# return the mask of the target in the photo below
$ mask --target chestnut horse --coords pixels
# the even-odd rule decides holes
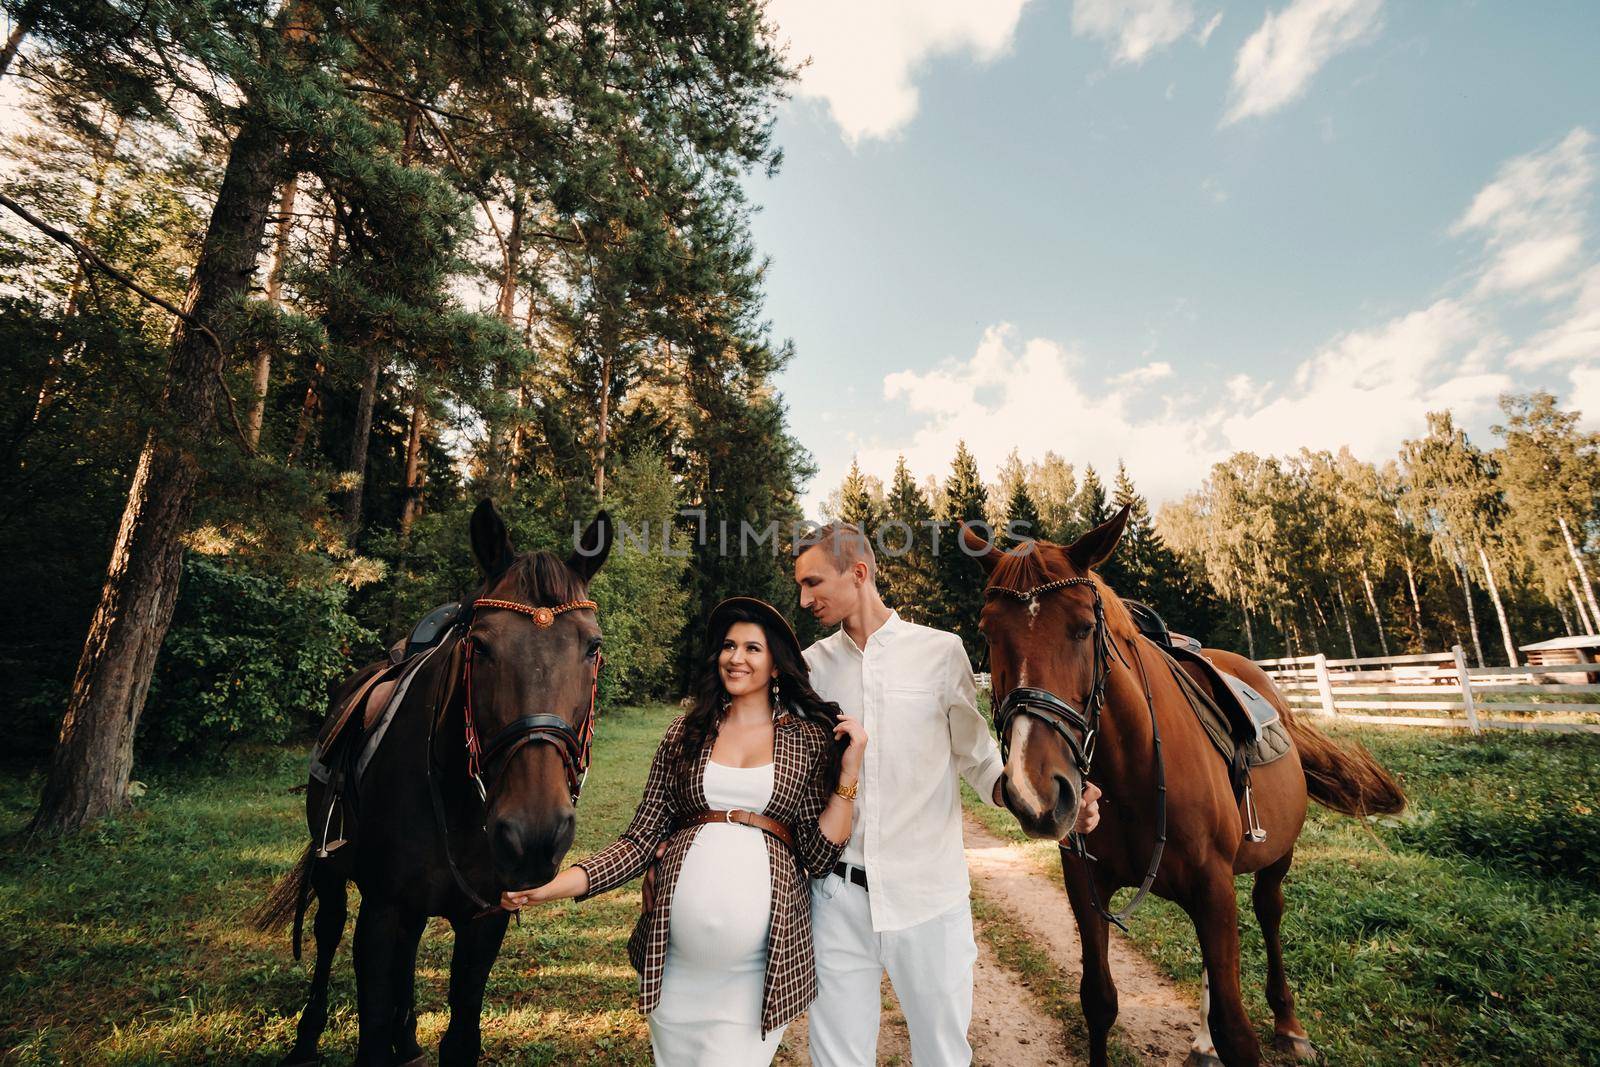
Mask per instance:
[[[440,1065],[475,1064],[481,1052],[480,1015],[484,989],[509,919],[497,905],[502,891],[542,885],[553,877],[573,838],[576,802],[592,734],[600,633],[586,586],[605,560],[613,538],[610,520],[602,510],[566,560],[547,551],[516,555],[504,522],[486,499],[470,518],[470,545],[487,579],[415,675],[358,781],[358,798],[329,798],[329,785],[313,776],[307,788],[307,816],[312,844],[255,915],[263,930],[294,920],[294,953],[298,959],[301,921],[312,894],[318,902],[314,925],[316,959],[309,994],[285,1066],[318,1063],[318,1043],[327,1022],[329,971],[347,919],[347,882],[354,881],[362,893],[354,940],[359,1032],[357,1065],[425,1063],[416,1035],[414,976],[419,941],[430,916],[444,916],[455,931],[448,992],[450,1017],[438,1051]],[[336,710],[358,681],[382,665],[372,665],[346,684],[333,702]],[[329,842],[331,825],[347,840]]]
[[[1081,937],[1083,968],[1080,996],[1090,1038],[1090,1063],[1107,1064],[1107,1036],[1118,1012],[1117,992],[1108,965],[1109,919],[1105,906],[1120,887],[1140,886],[1183,907],[1195,927],[1204,966],[1202,1020],[1188,1063],[1259,1064],[1260,1050],[1240,993],[1240,942],[1235,876],[1254,873],[1253,902],[1268,952],[1267,997],[1274,1014],[1274,1046],[1303,1060],[1317,1057],[1295,1012],[1281,951],[1282,889],[1310,798],[1344,814],[1394,813],[1405,806],[1398,784],[1363,750],[1346,750],[1295,717],[1265,674],[1249,660],[1222,650],[1203,651],[1214,665],[1267,695],[1287,727],[1293,746],[1285,756],[1251,771],[1251,786],[1264,839],[1250,840],[1244,802],[1177,679],[1166,652],[1139,633],[1125,606],[1092,570],[1111,556],[1127,522],[1127,509],[1067,546],[1029,541],[1006,553],[965,526],[962,539],[988,573],[980,627],[989,644],[996,721],[1007,756],[1003,774],[1005,802],[1030,837],[1060,841],[1064,882]],[[1082,842],[1069,840],[1086,778],[1102,789],[1101,822]]]

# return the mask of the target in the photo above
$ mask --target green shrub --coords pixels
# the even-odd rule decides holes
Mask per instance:
[[[348,589],[340,584],[315,585],[295,584],[253,570],[235,559],[191,554],[186,558],[183,584],[172,627],[163,646],[143,724],[141,746],[150,757],[242,740],[277,742],[320,722],[326,712],[329,689],[353,671],[352,653],[375,638],[346,612]]]

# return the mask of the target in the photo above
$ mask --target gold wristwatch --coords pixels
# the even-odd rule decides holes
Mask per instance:
[[[834,791],[836,795],[852,801],[856,798],[859,786],[859,781],[847,787],[841,784],[837,786]]]

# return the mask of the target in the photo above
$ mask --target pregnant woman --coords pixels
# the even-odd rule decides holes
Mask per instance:
[[[503,895],[506,908],[574,896],[581,900],[625,883],[643,872],[661,847],[657,883],[629,943],[629,956],[640,975],[639,1008],[648,1018],[655,1061],[671,1067],[769,1064],[788,1022],[803,1012],[817,994],[806,875],[821,877],[830,871],[851,831],[852,803],[867,738],[861,726],[814,692],[794,632],[776,609],[760,600],[736,596],[716,606],[707,626],[707,654],[692,710],[671,723],[655,755],[640,804],[627,831],[616,841],[541,887]]]

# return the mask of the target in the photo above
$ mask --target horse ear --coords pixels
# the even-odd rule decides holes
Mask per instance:
[[[475,558],[490,583],[502,576],[516,558],[507,527],[489,498],[484,498],[477,505],[470,519],[470,541]]]
[[[602,509],[576,542],[575,549],[567,561],[567,565],[581,576],[587,583],[605,562],[613,542],[614,528],[608,512]]]
[[[977,560],[983,568],[986,574],[991,574],[1004,552],[983,536],[969,523],[963,522],[960,528],[960,534],[966,552]]]
[[[1118,513],[1104,523],[1087,532],[1066,549],[1068,557],[1079,570],[1086,572],[1098,566],[1111,557],[1125,529],[1130,513],[1130,506],[1124,506]]]

